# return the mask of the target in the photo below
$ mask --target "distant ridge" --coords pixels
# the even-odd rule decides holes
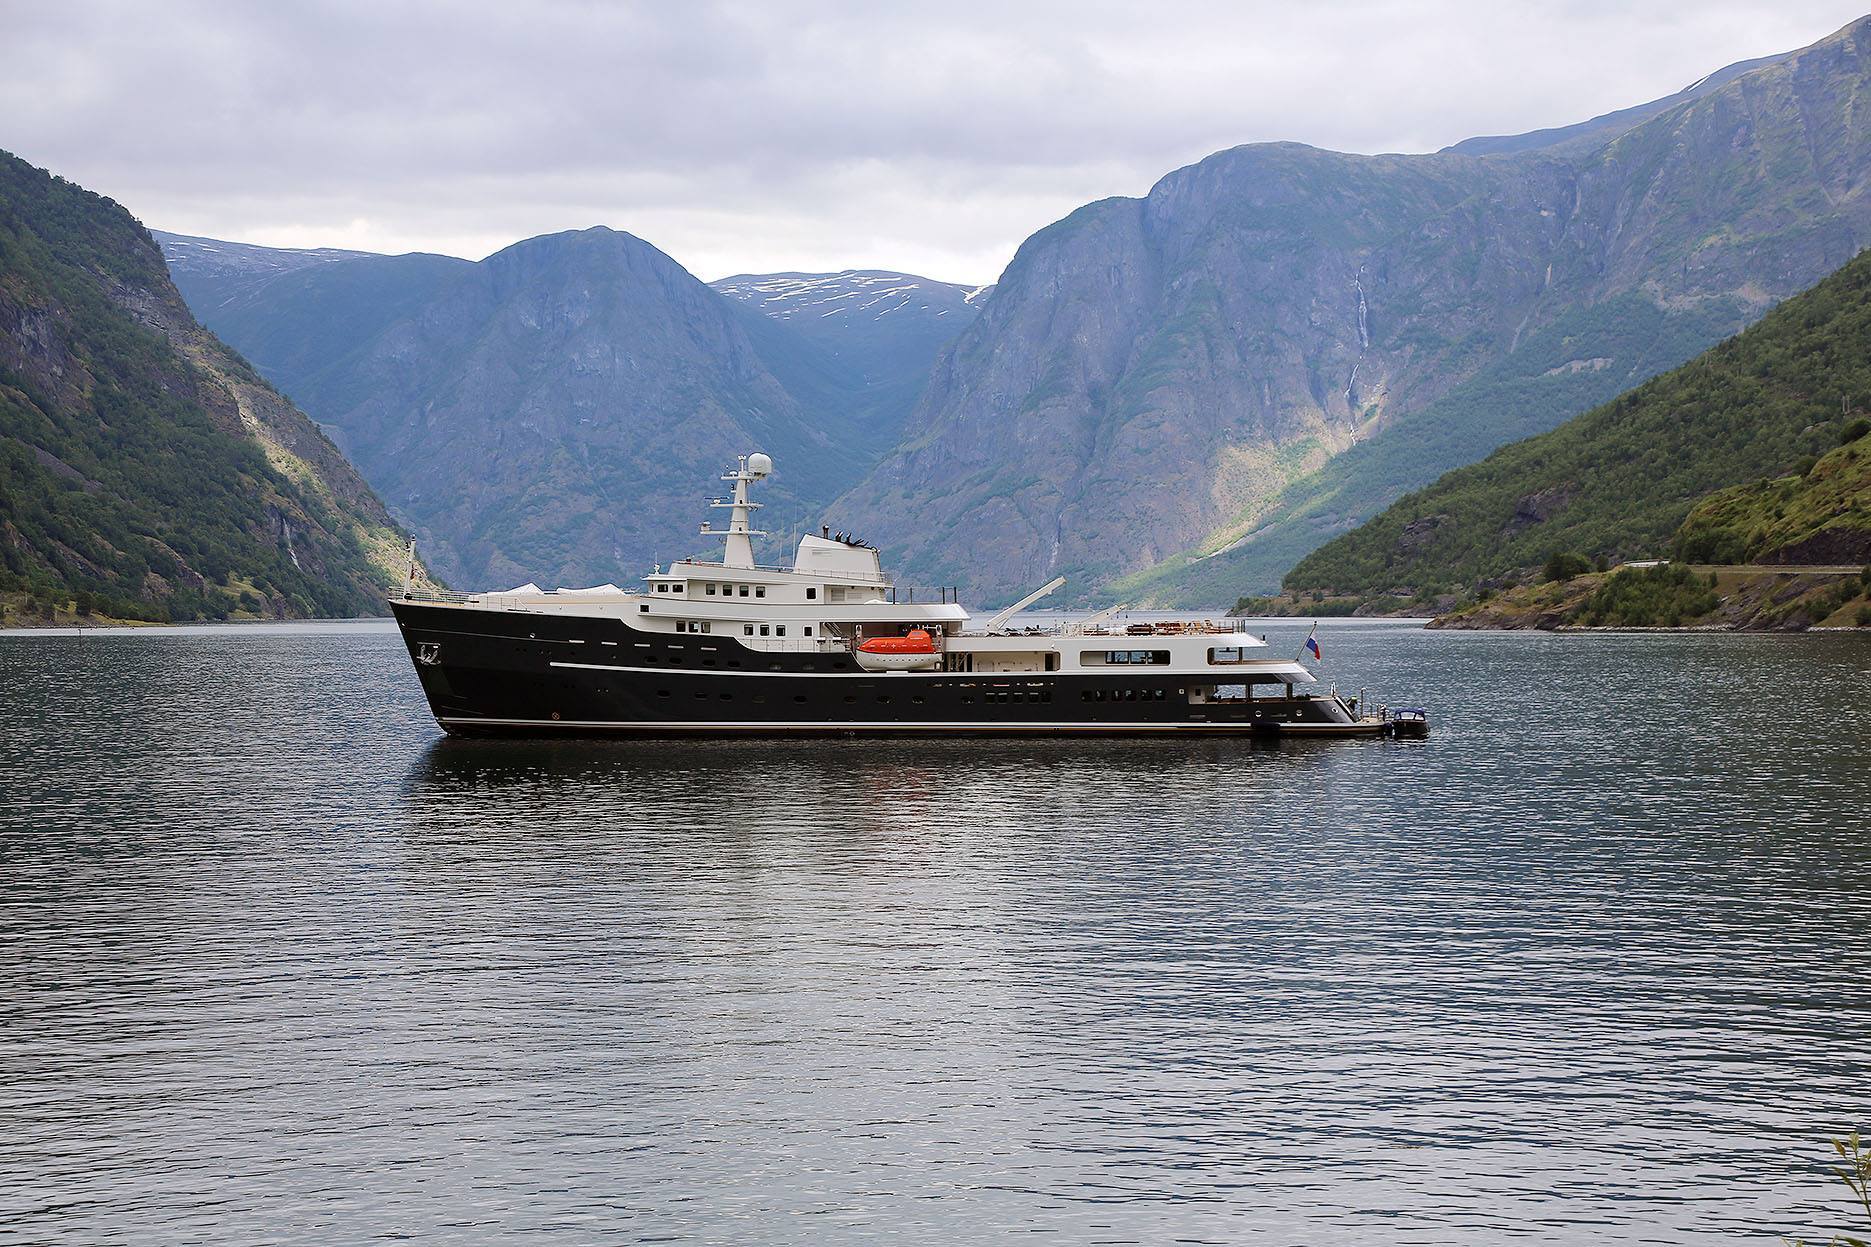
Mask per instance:
[[[1622,133],[1662,112],[1712,92],[1745,73],[1779,62],[1796,53],[1787,52],[1734,63],[1707,75],[1672,95],[1609,113],[1575,124],[1526,132],[1518,135],[1472,137],[1444,148],[1441,152],[1478,156],[1512,154],[1556,147],[1575,142],[1602,142]]]
[[[162,251],[175,284],[198,316],[204,308],[216,308],[273,278],[313,265],[370,257],[374,253],[330,248],[300,249],[276,248],[152,230],[151,234]]]

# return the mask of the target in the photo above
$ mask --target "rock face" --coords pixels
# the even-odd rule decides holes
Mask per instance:
[[[849,486],[892,444],[930,361],[974,313],[965,289],[896,274],[783,275],[730,279],[723,294],[698,281],[655,247],[628,234],[601,228],[530,239],[477,263],[431,255],[388,257],[281,252],[196,239],[170,240],[172,261],[207,320],[322,423],[418,538],[439,572],[460,585],[627,583],[673,555],[714,549],[695,533],[716,479],[738,453],[765,449],[779,465],[762,518],[769,529],[818,528],[820,506]]]
[[[148,233],[119,206],[0,152],[0,572],[0,585],[61,602],[80,594],[107,614],[186,620],[234,613],[283,617],[382,613],[383,596],[401,576],[402,540],[382,505],[324,435],[190,315]]]
[[[1482,585],[1518,582],[1561,552],[1610,563],[1670,558],[1697,564],[1858,563],[1871,554],[1871,253],[1866,251],[1811,288],[1779,304],[1754,325],[1681,366],[1551,430],[1502,448],[1479,462],[1456,469],[1304,557],[1285,579],[1290,592],[1424,600],[1472,593]]]
[[[896,446],[936,357],[974,320],[991,287],[969,287],[892,271],[848,270],[830,274],[786,273],[735,276],[710,283],[715,291],[759,314],[767,328],[753,330],[763,354],[790,392],[810,410],[834,418],[870,461]]]
[[[1552,138],[1423,156],[1348,156],[1285,143],[1235,148],[1167,176],[1146,197],[1093,203],[1026,241],[977,320],[938,362],[903,444],[837,505],[834,521],[866,535],[915,576],[960,582],[984,599],[1004,599],[1057,573],[1123,597],[1218,602],[1271,587],[1301,554],[1406,492],[1506,441],[1543,430],[1696,353],[1847,261],[1871,234],[1871,128],[1862,125],[1871,43],[1870,19],[1813,46],[1648,107]]]

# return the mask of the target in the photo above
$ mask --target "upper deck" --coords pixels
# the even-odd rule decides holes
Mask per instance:
[[[1112,622],[1105,616],[1013,627],[1010,615],[1064,582],[1058,579],[981,625],[946,589],[920,602],[885,574],[876,550],[859,540],[826,532],[801,538],[791,567],[758,565],[752,557],[751,503],[747,487],[773,469],[764,455],[749,455],[728,476],[735,494],[712,504],[733,513],[727,530],[704,524],[702,533],[726,539],[721,561],[686,558],[651,570],[640,591],[625,590],[613,584],[547,590],[530,583],[505,592],[459,593],[406,585],[403,599],[466,610],[616,619],[641,632],[728,637],[757,652],[834,654],[855,651],[867,642],[920,630],[930,634],[936,656],[930,663],[946,671],[1025,672],[1098,671],[1145,666],[1238,679],[1253,673],[1298,683],[1313,679],[1302,664],[1266,657],[1264,643],[1231,622],[1197,619]]]

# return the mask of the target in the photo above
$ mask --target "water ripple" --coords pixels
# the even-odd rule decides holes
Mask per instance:
[[[1846,1209],[1820,1167],[1822,1139],[1867,1117],[1871,652],[1863,638],[1446,635],[1351,622],[1323,630],[1341,677],[1436,709],[1430,741],[1259,746],[1243,741],[519,742],[438,740],[393,633],[348,625],[0,638],[0,1023],[0,1243],[355,1241],[373,1237],[771,1243],[985,1241],[1042,1233],[1071,1242],[1699,1243],[1826,1232]],[[1296,648],[1304,630],[1269,624],[1275,645]]]

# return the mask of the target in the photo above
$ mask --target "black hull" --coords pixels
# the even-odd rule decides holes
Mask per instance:
[[[1376,734],[1376,725],[1353,723],[1333,698],[1265,697],[1239,701],[1191,701],[1191,690],[1230,680],[1122,669],[1108,673],[877,673],[861,671],[844,653],[772,653],[751,649],[730,635],[676,635],[633,628],[627,620],[477,609],[397,601],[392,608],[432,711],[443,730],[460,735],[604,734],[645,736],[854,734],[1029,735],[1072,734]]]

